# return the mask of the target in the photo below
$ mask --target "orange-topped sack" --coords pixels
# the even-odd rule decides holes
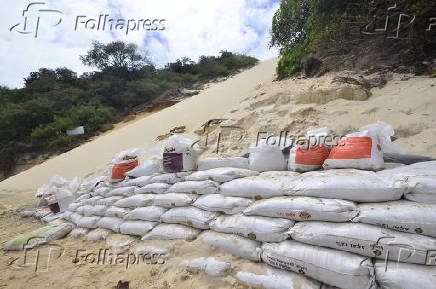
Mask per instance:
[[[139,162],[136,156],[135,158],[122,161],[113,165],[112,168],[112,172],[111,179],[115,181],[116,180],[124,180],[126,177],[126,173],[132,170],[139,165]]]
[[[329,151],[325,144],[325,139],[329,134],[330,132],[328,128],[323,128],[318,130],[313,131],[309,131],[306,135],[305,141],[301,142],[291,149],[288,162],[288,169],[291,171],[302,172],[306,172],[315,170],[320,169],[323,165],[325,160],[329,155]]]
[[[110,170],[111,168],[111,181],[122,181],[127,177],[126,173],[137,167],[139,164],[138,154],[143,153],[143,149],[137,148],[118,153],[112,160]]]
[[[372,137],[350,137],[343,140],[339,141],[336,147],[332,150],[330,154],[330,158],[335,159],[362,159],[371,158],[372,141]]]
[[[378,123],[365,126],[359,129],[359,131],[348,135],[335,146],[331,151],[329,156],[324,163],[324,169],[341,168],[349,168],[378,171],[384,168],[383,152],[399,152],[399,150],[391,141],[394,132],[391,126],[383,122],[378,122]]]

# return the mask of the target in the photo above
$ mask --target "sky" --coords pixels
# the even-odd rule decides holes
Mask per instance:
[[[12,88],[23,87],[23,80],[31,72],[43,67],[50,68],[67,67],[80,74],[94,69],[84,66],[78,56],[84,55],[91,46],[92,41],[108,42],[118,40],[135,43],[146,53],[153,63],[160,66],[182,57],[189,57],[196,61],[200,55],[218,55],[221,50],[236,52],[254,56],[262,60],[275,57],[279,52],[275,49],[269,49],[271,23],[273,15],[278,8],[280,0],[96,0],[14,0],[3,4],[0,14],[0,84]],[[105,29],[102,29],[104,16],[100,17],[100,29],[97,30],[99,15],[107,15]],[[111,29],[110,23],[119,23],[120,25]],[[145,29],[160,29],[154,31]]]

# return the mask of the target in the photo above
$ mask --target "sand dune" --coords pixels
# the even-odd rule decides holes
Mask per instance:
[[[176,126],[185,125],[188,132],[197,129],[207,120],[220,117],[234,107],[260,84],[271,82],[274,78],[276,60],[272,59],[264,62],[223,82],[213,84],[207,89],[195,96],[177,104],[110,133],[54,158],[8,179],[0,183],[0,191],[26,191],[33,190],[47,182],[51,176],[58,174],[68,178],[79,176],[83,177],[105,169],[107,163],[114,154],[127,148],[140,146],[151,142],[158,136],[166,133]]]

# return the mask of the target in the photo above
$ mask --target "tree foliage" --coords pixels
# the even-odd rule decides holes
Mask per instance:
[[[189,87],[199,81],[209,80],[215,77],[226,76],[242,68],[246,68],[256,64],[257,59],[224,51],[218,56],[201,56],[198,63],[186,57],[169,64],[162,68],[157,68],[142,55],[136,45],[117,42],[105,44],[94,42],[88,54],[81,57],[85,64],[98,68],[100,70],[79,76],[73,71],[64,67],[53,69],[42,68],[30,74],[24,81],[25,86],[21,89],[10,89],[0,86],[0,172],[10,173],[19,157],[25,153],[38,154],[48,152],[61,152],[70,149],[90,137],[111,128],[113,123],[120,120],[136,106],[140,106],[173,89],[183,87]],[[67,136],[65,132],[78,126],[84,126],[86,135],[75,137]]]
[[[436,13],[436,5],[434,0],[399,0],[395,1],[367,0],[350,1],[346,0],[283,0],[273,18],[270,45],[281,48],[279,63],[277,69],[279,77],[285,77],[299,71],[306,56],[313,55],[326,58],[334,56],[347,56],[356,63],[366,54],[371,54],[375,57],[368,58],[368,66],[386,63],[401,65],[416,66],[423,61],[436,57],[436,28],[428,32],[429,21]],[[385,31],[380,30],[388,19],[388,24]]]

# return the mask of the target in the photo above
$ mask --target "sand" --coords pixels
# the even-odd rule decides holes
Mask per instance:
[[[131,147],[142,146],[148,149],[156,146],[154,139],[177,126],[185,125],[188,134],[203,141],[206,137],[193,134],[207,121],[216,118],[228,119],[208,135],[209,144],[203,156],[216,154],[214,145],[220,132],[222,136],[220,155],[240,155],[246,153],[249,143],[255,141],[258,132],[280,133],[283,129],[294,135],[304,134],[308,129],[326,126],[331,128],[335,134],[341,135],[352,131],[363,125],[378,121],[384,121],[395,127],[397,140],[393,142],[405,152],[436,157],[436,79],[401,75],[392,75],[386,86],[366,91],[355,85],[333,83],[334,73],[315,79],[290,79],[273,82],[276,60],[270,60],[220,83],[214,84],[199,94],[166,109],[126,124],[92,141],[0,183],[0,240],[2,245],[11,238],[42,226],[35,220],[21,218],[18,212],[35,204],[34,195],[35,189],[47,182],[52,175],[58,174],[70,179],[75,176],[84,178],[103,173],[107,168],[107,164],[115,153]],[[59,259],[52,257],[48,272],[44,272],[47,262],[43,260],[39,271],[35,273],[35,266],[31,264],[23,267],[18,266],[23,256],[21,252],[1,252],[0,257],[0,288],[112,288],[120,280],[130,281],[130,288],[246,288],[231,277],[239,269],[263,274],[266,270],[262,265],[246,261],[205,245],[199,239],[192,242],[178,241],[140,241],[136,237],[130,251],[142,244],[169,249],[169,255],[164,265],[136,265],[126,269],[124,265],[80,264],[71,263],[78,248],[93,252],[109,247],[104,241],[92,242],[81,239],[66,238],[55,242],[65,248],[65,255]],[[187,271],[179,266],[181,261],[192,258],[210,256],[232,263],[232,272],[225,278],[215,278]],[[149,151],[140,158],[145,159],[151,155]],[[240,141],[241,129],[245,133]],[[49,252],[42,250],[42,254]]]

